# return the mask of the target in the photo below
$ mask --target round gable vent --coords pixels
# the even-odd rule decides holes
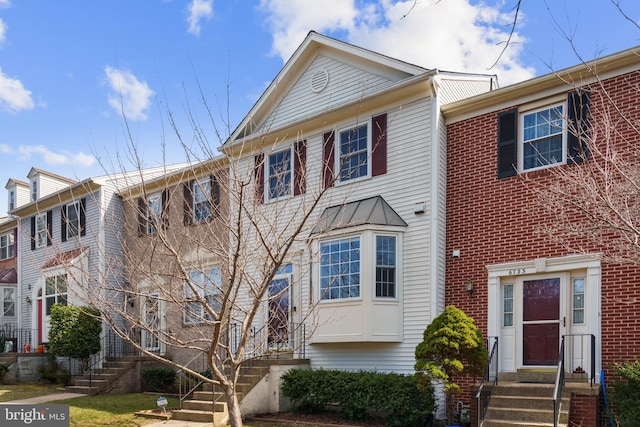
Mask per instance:
[[[328,83],[329,77],[327,70],[319,70],[312,76],[311,81],[311,88],[314,93],[318,93],[325,89]]]

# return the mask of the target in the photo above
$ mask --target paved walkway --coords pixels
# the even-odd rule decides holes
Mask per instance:
[[[54,393],[25,399],[2,402],[2,404],[38,404],[61,400],[87,396],[86,394],[62,392],[63,393]]]

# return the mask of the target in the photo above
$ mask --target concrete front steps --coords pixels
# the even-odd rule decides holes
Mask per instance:
[[[226,425],[228,421],[228,410],[226,398],[220,387],[215,388],[210,384],[205,384],[202,391],[195,391],[191,400],[183,400],[181,409],[173,412],[172,419],[181,421],[204,422],[213,422],[215,426],[219,426]],[[286,358],[279,359],[262,359],[256,362],[254,366],[246,369],[236,387],[236,391],[239,403],[269,372],[271,365],[281,365],[298,364],[300,361],[296,359]]]
[[[531,372],[499,373],[498,384],[494,389],[482,427],[541,427],[554,426],[553,397],[556,376],[555,372]],[[578,388],[589,387],[585,374],[567,374],[560,408],[559,426],[568,427],[571,392]]]
[[[139,356],[127,356],[117,360],[108,360],[104,362],[102,368],[94,370],[91,379],[87,373],[81,378],[75,379],[73,385],[65,387],[67,392],[95,395],[101,393],[107,392],[110,385],[119,379],[124,375],[128,374],[135,366],[137,360],[139,360]]]

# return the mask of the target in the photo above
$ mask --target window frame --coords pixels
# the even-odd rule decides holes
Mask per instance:
[[[15,249],[14,235],[13,231],[11,232],[0,235],[0,260],[9,259],[15,257],[15,252],[14,247]]]
[[[196,223],[205,222],[213,218],[213,212],[212,187],[213,185],[209,176],[205,178],[197,179],[193,181],[191,203],[192,201],[193,222]],[[200,212],[199,207],[207,204],[206,212],[208,214],[201,218],[199,218],[198,213]],[[202,194],[202,200],[198,199],[198,193]],[[202,191],[207,187],[208,187],[208,191]]]
[[[14,189],[10,190],[9,189],[8,198],[8,210],[9,212],[15,209],[16,207],[16,190]]]
[[[0,318],[9,317],[13,318],[17,317],[17,312],[16,308],[17,300],[17,288],[14,286],[1,286],[0,290],[2,290],[2,314]],[[8,291],[12,292],[12,300],[6,300],[7,292]],[[10,308],[7,310],[7,302],[9,301]],[[13,314],[6,314],[10,309]]]
[[[334,159],[334,168],[336,172],[335,179],[337,185],[355,182],[369,178],[372,176],[372,118],[369,118],[368,120],[351,125],[342,127],[336,130],[336,135]],[[342,135],[364,127],[367,133],[366,138],[366,158],[366,174],[352,177],[343,177]],[[355,156],[364,151],[362,150],[353,150],[348,157],[350,158]],[[357,170],[361,167],[359,166],[354,169]]]
[[[292,197],[294,193],[294,145],[290,144],[285,148],[266,153],[265,160],[265,171],[264,200],[269,201]],[[272,170],[271,166],[272,160],[272,156],[276,156],[284,153],[288,153],[288,169],[284,172],[277,174],[273,174],[276,178],[288,176],[289,181],[287,186],[276,187],[276,189],[282,188],[287,190],[285,194],[273,193],[271,184],[272,176]]]
[[[66,239],[71,239],[77,237],[81,235],[81,224],[80,217],[81,215],[80,211],[81,207],[80,201],[75,201],[64,206],[64,220],[66,224],[65,230],[66,234]],[[72,205],[75,209],[75,220],[70,219],[69,210]],[[71,226],[75,224],[75,227]]]
[[[567,119],[567,100],[547,104],[524,111],[518,111],[518,136],[517,141],[518,169],[520,173],[525,173],[557,166],[562,165],[567,163],[568,144]],[[561,159],[557,161],[531,167],[525,169],[525,148],[530,144],[547,140],[559,134],[561,137]],[[559,133],[551,134],[541,137],[533,138],[525,141],[525,117],[540,113],[544,111],[551,111],[560,108],[561,129]]]
[[[34,232],[35,238],[35,249],[43,248],[48,246],[48,232],[49,234],[48,225],[48,213],[35,214],[35,228]],[[43,227],[38,227],[41,225]]]
[[[403,263],[402,249],[403,245],[403,232],[385,228],[362,228],[351,233],[328,235],[318,240],[317,252],[318,256],[318,269],[316,275],[318,282],[318,288],[316,296],[321,304],[369,300],[379,302],[392,302],[396,303],[401,300],[403,291],[402,287]],[[340,297],[340,286],[337,287],[337,297],[325,296],[331,288],[323,288],[323,279],[335,280],[331,276],[323,275],[323,267],[331,269],[331,265],[323,265],[322,252],[323,244],[330,244],[343,241],[350,241],[358,238],[359,244],[359,255],[357,271],[348,270],[348,274],[358,273],[358,295]],[[393,295],[378,295],[377,275],[378,263],[377,257],[378,247],[378,237],[393,238],[394,242],[394,272]],[[345,273],[339,273],[332,276],[345,275]],[[337,265],[339,270],[342,265]]]
[[[586,277],[572,277],[570,287],[571,285],[571,321],[572,325],[586,325]],[[582,281],[582,292],[576,292],[575,285],[577,281]],[[581,300],[582,304],[580,308],[576,306],[576,296],[581,294]],[[576,313],[581,313],[582,317],[582,321],[580,322],[576,321]]]
[[[375,272],[374,277],[374,298],[387,300],[388,299],[396,299],[397,295],[398,277],[397,278],[398,264],[398,239],[396,235],[388,234],[374,233],[374,254],[375,258],[374,265]],[[379,238],[389,239],[393,239],[393,264],[380,264],[379,253]],[[393,274],[392,283],[388,279],[385,284],[381,282],[378,274],[380,269],[392,270]],[[381,291],[384,286],[386,286],[386,293],[391,293],[389,290],[392,286],[392,295],[381,295]]]
[[[362,244],[363,238],[362,234],[355,234],[326,239],[319,242],[318,252],[319,256],[318,264],[319,266],[319,271],[318,275],[319,279],[318,285],[319,293],[319,301],[350,301],[362,299],[362,275],[363,269]],[[357,240],[358,244],[357,274],[358,278],[357,289],[357,295],[351,296],[351,288],[357,286],[352,283],[348,286],[331,286],[335,281],[334,277],[342,274],[331,274],[331,265],[327,265],[327,269],[330,274],[323,276],[323,269],[325,265],[323,265],[323,245],[330,245],[335,244],[342,245],[342,242],[350,245]],[[349,296],[343,297],[340,296],[340,288],[348,288]],[[323,287],[323,278],[329,279],[329,285],[325,290]],[[331,297],[332,289],[336,290],[337,297]],[[339,267],[343,264],[343,260],[339,260]],[[355,272],[349,271],[350,275]],[[331,251],[326,254],[331,254]],[[351,266],[351,261],[348,265]]]
[[[38,199],[39,193],[38,179],[32,179],[30,182],[30,193],[31,201],[35,201]]]
[[[162,214],[163,210],[162,201],[162,192],[157,192],[159,193],[154,193],[147,196],[145,218],[146,222],[145,227],[145,233],[148,235],[156,234],[158,228],[162,222]],[[157,205],[157,210],[153,207]],[[152,205],[152,203],[156,203],[157,200],[157,204]]]
[[[221,308],[222,282],[222,268],[216,265],[209,265],[201,268],[195,268],[188,270],[189,280],[194,281],[192,274],[198,274],[202,281],[193,283],[193,285],[198,291],[198,295],[195,294],[187,279],[183,281],[183,295],[184,303],[182,311],[182,322],[183,326],[195,326],[212,320],[209,314],[203,305],[202,300],[215,310],[219,312]]]
[[[68,299],[69,277],[65,272],[61,274],[53,274],[45,277],[44,287],[44,291],[42,296],[44,304],[45,315],[48,316],[51,314],[51,307],[55,304],[68,305]],[[64,290],[64,292],[59,292],[60,288]],[[64,284],[64,286],[60,285]]]

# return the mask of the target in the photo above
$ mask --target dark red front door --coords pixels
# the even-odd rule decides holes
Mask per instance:
[[[560,278],[555,278],[523,281],[523,365],[540,366],[555,365],[558,359],[560,335]]]

